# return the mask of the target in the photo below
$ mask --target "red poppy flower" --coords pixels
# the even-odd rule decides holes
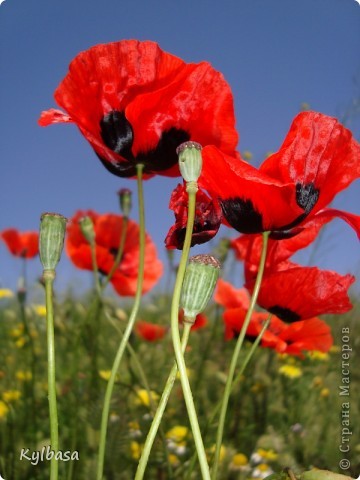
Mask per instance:
[[[147,341],[152,342],[162,339],[166,335],[167,329],[165,326],[143,321],[138,321],[135,326],[135,333],[142,338]]]
[[[198,330],[207,326],[208,322],[208,320],[205,314],[201,313],[199,313],[196,317],[194,324],[191,326],[191,330],[193,331]],[[183,323],[184,315],[182,308],[179,312],[179,323],[181,324]]]
[[[66,252],[74,264],[81,269],[92,270],[91,248],[82,233],[78,223],[79,219],[85,216],[89,216],[94,224],[96,248],[96,258],[99,272],[105,275],[109,273],[113,265],[118,250],[123,220],[122,216],[111,214],[99,214],[91,211],[77,211],[69,223],[66,240]],[[135,294],[138,274],[139,252],[138,240],[139,236],[139,227],[133,220],[128,221],[124,251],[120,263],[111,280],[113,287],[120,295],[131,296]],[[143,286],[143,293],[149,291],[158,281],[162,273],[162,264],[157,257],[156,248],[148,235],[146,235],[145,256],[145,268]]]
[[[287,260],[298,249],[304,247],[310,243],[316,235],[320,226],[317,220],[297,236],[289,239],[275,240],[269,240],[269,254],[267,258],[260,290],[257,301],[258,305],[288,322],[304,319],[327,313],[343,313],[349,311],[352,306],[347,293],[355,278],[351,275],[342,276],[336,272],[321,270],[316,267],[304,267]],[[262,240],[260,235],[244,235],[231,243],[236,251],[238,258],[244,260],[245,286],[251,293],[254,287],[259,264]]]
[[[237,289],[227,282],[219,278],[214,297],[214,301],[226,308],[223,318],[225,326],[225,339],[228,341],[239,334],[248,309],[250,304],[248,292],[243,288]],[[246,333],[246,338],[251,339],[258,336],[258,332],[253,329],[253,326],[261,321],[265,321],[268,315],[265,313],[253,312],[252,319]]]
[[[295,322],[290,325],[286,325],[284,329],[279,333],[275,344],[269,343],[264,339],[261,346],[274,348],[279,353],[302,356],[303,351],[315,351],[328,352],[333,344],[333,339],[330,328],[325,322],[318,318],[309,319]]]
[[[301,225],[306,219],[310,220],[320,215],[337,216],[347,221],[357,232],[360,238],[360,217],[332,209],[328,211],[324,209],[333,199],[337,193],[344,189],[354,180],[360,177],[360,146],[353,138],[350,132],[333,118],[314,112],[303,112],[296,117],[282,146],[278,152],[270,156],[258,169],[241,160],[230,157],[213,146],[206,146],[202,152],[204,162],[200,185],[219,201],[224,216],[229,225],[243,233],[258,233],[269,230],[279,237],[294,235],[300,231],[292,229]]]
[[[11,229],[7,229],[1,232],[0,236],[6,245],[11,254],[15,256],[29,259],[34,257],[38,254],[39,250],[38,244],[39,242],[38,232],[20,232],[12,227]]]
[[[187,64],[179,58],[161,50],[156,43],[149,41],[124,40],[119,42],[97,45],[77,55],[71,63],[68,73],[55,92],[55,100],[67,113],[52,109],[42,113],[39,122],[42,126],[62,122],[74,122],[92,146],[100,160],[109,171],[121,177],[132,177],[136,175],[136,163],[145,164],[144,173],[150,176],[157,173],[168,176],[178,176],[176,147],[183,142],[193,140],[203,145],[212,144],[233,155],[239,138],[234,128],[235,123],[231,90],[221,74],[213,69],[209,63]]]
[[[298,233],[296,235],[280,239],[269,238],[268,242],[265,269],[267,272],[271,268],[273,270],[277,268],[278,264],[288,259],[299,250],[309,246],[316,238],[321,228],[333,218],[331,215],[319,215],[314,219],[304,222],[302,226],[295,229]],[[234,252],[237,259],[246,263],[246,269],[248,274],[251,270],[256,275],[260,259],[262,247],[262,235],[253,234],[241,235],[235,239],[231,240],[230,245]]]
[[[221,209],[217,202],[208,197],[201,189],[196,194],[196,205],[194,225],[192,237],[191,246],[204,243],[208,241],[216,235],[221,223]],[[186,188],[183,184],[179,184],[172,193],[170,201],[169,208],[174,211],[175,217],[175,224],[170,229],[166,237],[165,242],[166,248],[171,249],[176,248],[182,250],[186,231],[188,204],[188,196]]]
[[[348,290],[355,280],[353,275],[341,275],[332,271],[321,270],[316,267],[303,267],[290,262],[284,262],[280,266],[284,269],[264,274],[257,302],[260,306],[287,322],[291,322],[302,319],[307,319],[318,315],[331,313],[335,314],[344,313],[352,309],[352,305],[348,296]],[[251,293],[254,285],[252,281],[248,281],[246,286]]]
[[[327,352],[333,343],[330,327],[323,321],[318,318],[313,318],[301,321],[297,321],[289,325],[285,323],[275,316],[273,316],[268,327],[263,336],[261,342],[261,346],[275,349],[278,353],[284,353],[301,356],[303,351],[311,351],[316,350]],[[240,333],[249,304],[249,298],[244,295],[244,289],[235,289],[231,284],[219,279],[215,300],[226,308],[223,316],[225,327],[225,339],[229,340]],[[261,312],[254,312],[250,322],[245,336],[250,340],[254,340],[260,333],[269,314]]]

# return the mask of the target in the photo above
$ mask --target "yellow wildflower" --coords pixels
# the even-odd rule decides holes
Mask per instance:
[[[312,360],[327,361],[329,360],[329,354],[324,352],[318,351],[311,351],[313,352],[308,352],[308,355]]]
[[[3,392],[2,397],[5,402],[8,403],[18,400],[21,396],[21,392],[18,390],[8,390]]]
[[[18,324],[16,327],[10,330],[9,335],[14,338],[20,337],[23,334],[24,330],[24,325],[22,324]]]
[[[327,398],[330,394],[330,390],[327,388],[323,388],[320,392],[320,396],[323,398]]]
[[[99,373],[99,375],[103,380],[108,381],[110,378],[111,374],[111,370],[101,370],[97,373]]]
[[[219,461],[220,463],[224,460],[227,452],[226,447],[223,445],[222,444],[220,448]],[[210,455],[211,458],[215,452],[216,447],[214,444],[208,451]]]
[[[278,455],[275,451],[271,449],[267,450],[260,448],[257,451],[258,454],[264,459],[271,461],[277,460],[278,456]]]
[[[329,352],[332,353],[339,353],[341,351],[341,347],[337,345],[332,345],[330,348]]]
[[[137,397],[135,400],[135,404],[139,405],[150,406],[150,399],[154,402],[158,401],[159,396],[156,392],[152,391],[150,391],[150,396],[146,389],[138,389],[136,393]]]
[[[178,458],[175,454],[170,453],[168,456],[168,460],[170,464],[171,465],[175,467],[179,465],[180,462]]]
[[[33,305],[33,309],[35,313],[39,316],[44,317],[46,316],[46,306],[44,305]]]
[[[192,375],[192,370],[191,370],[188,368],[186,368],[187,377],[190,379]],[[180,374],[181,373],[177,372],[176,377],[178,379],[180,379]]]
[[[0,289],[0,299],[5,298],[11,298],[15,295],[14,294],[10,289],[6,289],[6,288],[4,289]]]
[[[26,371],[20,370],[15,373],[15,375],[16,379],[20,381],[30,381],[32,377],[32,375],[30,371]]]
[[[131,441],[130,446],[131,455],[134,460],[139,460],[141,455],[142,450],[142,446],[137,442],[135,441]]]
[[[183,442],[188,435],[188,428],[184,426],[177,425],[170,429],[166,434],[166,438],[173,441],[173,442],[178,443]]]
[[[302,375],[302,371],[301,368],[298,367],[293,365],[287,364],[285,365],[284,365],[279,368],[279,372],[280,374],[292,379],[294,379],[299,377]]]
[[[232,458],[232,462],[230,463],[234,466],[232,467],[242,467],[247,466],[249,462],[247,456],[241,453],[236,453]]]
[[[26,338],[22,336],[17,339],[15,343],[16,347],[20,349],[21,348],[26,344]]]
[[[0,400],[0,419],[1,419],[5,418],[9,411],[9,410],[8,406],[4,402]]]

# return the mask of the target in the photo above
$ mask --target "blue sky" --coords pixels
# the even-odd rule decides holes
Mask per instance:
[[[260,164],[267,152],[278,150],[302,102],[308,102],[312,109],[343,119],[346,114],[347,125],[359,141],[360,135],[359,101],[360,97],[360,5],[354,0],[177,0],[142,0],[127,2],[120,0],[64,0],[55,2],[47,0],[6,0],[0,6],[0,112],[2,169],[0,195],[1,205],[0,230],[11,227],[27,230],[38,229],[40,215],[45,211],[54,211],[69,217],[78,209],[92,208],[100,212],[117,212],[116,192],[124,186],[135,190],[135,183],[115,177],[105,170],[75,126],[64,124],[41,129],[36,123],[41,110],[55,106],[53,92],[66,73],[70,61],[78,53],[96,44],[129,38],[156,40],[163,49],[191,62],[206,60],[223,73],[233,90],[241,151],[251,150],[255,164]],[[360,273],[359,243],[354,233],[338,220],[323,235],[315,261],[317,265],[344,273]],[[179,181],[162,177],[152,179],[145,184],[147,229],[156,243],[161,257],[165,258],[163,240],[174,219],[168,208],[169,194]],[[15,288],[20,269],[19,261],[9,255],[4,245],[0,244],[0,286]],[[77,271],[64,256],[58,270],[58,285],[85,283],[90,278],[86,272]],[[360,181],[336,198],[335,206],[360,215]],[[29,261],[29,278],[33,281],[41,272],[40,261]],[[224,228],[221,234],[231,233]]]

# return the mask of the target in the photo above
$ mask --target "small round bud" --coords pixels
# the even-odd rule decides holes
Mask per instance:
[[[184,310],[184,320],[193,319],[206,308],[206,306],[212,295],[219,275],[220,267],[219,261],[214,257],[210,255],[201,254],[190,258],[185,274],[182,288],[181,301],[181,305]]]
[[[79,225],[82,233],[85,238],[90,245],[93,245],[95,241],[95,234],[94,225],[92,220],[89,216],[85,216],[79,219]]]
[[[202,147],[199,143],[189,141],[183,143],[179,145],[176,151],[178,155],[179,167],[182,176],[186,182],[197,182],[202,170],[202,157],[201,153]]]
[[[40,258],[44,270],[55,270],[56,266],[60,259],[63,247],[67,219],[60,214],[50,213],[44,213],[41,217],[39,243]]]
[[[125,217],[129,217],[131,211],[132,205],[132,194],[131,190],[126,188],[121,188],[118,193],[120,204],[120,208],[122,212]]]

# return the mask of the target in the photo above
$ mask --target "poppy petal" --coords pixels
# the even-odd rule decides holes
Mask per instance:
[[[263,308],[274,314],[286,322],[293,322],[298,320],[311,318],[326,313],[344,313],[348,311],[352,308],[347,292],[352,283],[356,280],[352,275],[347,275],[343,276],[335,272],[329,271],[322,271],[315,267],[303,267],[288,263],[287,268],[281,271],[271,273],[263,278],[257,302]],[[252,290],[253,284],[247,286]]]
[[[123,223],[123,219],[120,215],[108,214],[100,215],[91,211],[77,211],[69,223],[66,240],[66,252],[74,264],[80,269],[93,270],[90,246],[82,234],[78,221],[82,216],[90,216],[94,224],[96,248],[96,259],[99,272],[105,275],[109,273],[113,266],[118,250]],[[122,258],[111,280],[111,284],[120,295],[133,296],[136,291],[138,273],[139,251],[139,226],[133,221],[129,219]],[[143,293],[149,291],[157,282],[162,274],[162,264],[157,257],[156,248],[149,236],[146,234],[145,257],[145,270],[143,282]]]
[[[11,254],[15,256],[29,259],[34,257],[38,254],[39,250],[38,244],[39,240],[38,232],[19,232],[17,229],[11,228],[2,231],[0,235],[1,239],[3,240]]]
[[[152,342],[162,339],[166,334],[167,328],[161,325],[143,321],[138,321],[135,325],[135,330],[136,334],[145,340]]]
[[[191,245],[202,244],[208,241],[216,235],[221,223],[221,211],[217,202],[208,197],[200,188],[196,194],[195,214]],[[174,190],[171,195],[169,208],[173,210],[175,215],[175,224],[170,229],[165,239],[166,248],[171,249],[182,249],[185,237],[188,214],[188,196],[184,184],[179,184]]]
[[[270,156],[260,167],[260,171],[285,183],[292,182],[296,184],[296,201],[306,215],[320,210],[331,202],[336,194],[347,187],[351,182],[360,176],[360,146],[353,138],[351,132],[340,124],[336,119],[317,112],[301,112],[294,120],[282,146],[278,152]]]
[[[257,233],[268,230],[277,230],[291,223],[304,212],[295,202],[295,186],[292,182],[285,184],[261,172],[254,167],[240,159],[226,155],[213,146],[207,146],[202,150],[203,162],[203,171],[198,183],[218,200],[222,209],[224,217],[230,225],[238,231],[244,233]]]
[[[216,290],[214,296],[214,301],[221,305],[227,309],[241,307],[245,312],[249,307],[250,302],[249,297],[247,290],[243,288],[237,289],[229,283],[220,278],[217,283]]]
[[[62,123],[73,123],[73,121],[70,116],[60,110],[51,108],[51,109],[42,112],[38,122],[40,126],[47,126],[51,124]]]
[[[187,64],[175,56],[161,50],[155,42],[130,40],[98,45],[77,55],[70,64],[68,73],[55,92],[55,101],[70,115],[68,119],[58,111],[52,110],[43,113],[39,123],[45,125],[62,121],[74,121],[91,145],[105,167],[111,172],[122,177],[135,177],[137,163],[144,163],[144,179],[156,173],[172,176],[179,175],[177,163],[176,147],[183,142],[189,140],[215,144],[229,152],[234,153],[238,138],[234,127],[235,123],[231,90],[222,75],[205,62],[198,64]]]

